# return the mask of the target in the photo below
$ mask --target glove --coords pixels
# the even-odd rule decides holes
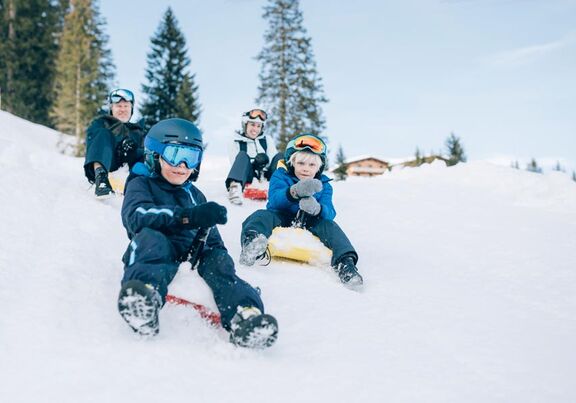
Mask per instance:
[[[321,206],[315,198],[311,197],[306,197],[299,200],[299,208],[306,213],[311,215],[313,216],[317,216],[321,211]]]
[[[118,145],[116,149],[117,151],[117,156],[122,160],[127,160],[131,159],[136,152],[137,146],[135,142],[129,137],[124,137],[122,141]]]
[[[220,205],[212,201],[190,208],[184,208],[175,215],[176,222],[181,226],[188,229],[199,228],[208,228],[218,224],[225,224],[227,221],[227,211],[225,207]]]
[[[269,162],[269,158],[267,154],[263,153],[258,153],[255,157],[252,163],[253,169],[258,171],[262,171],[268,164]]]
[[[294,199],[298,199],[312,196],[316,193],[321,191],[323,187],[322,182],[317,179],[303,179],[298,182],[290,187],[290,193]]]

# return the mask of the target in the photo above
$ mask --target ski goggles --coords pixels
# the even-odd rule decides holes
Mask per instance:
[[[247,115],[250,119],[254,119],[258,118],[262,121],[264,122],[267,118],[267,114],[264,110],[258,109],[254,109],[248,112],[247,111]]]
[[[145,142],[145,147],[159,154],[163,160],[173,167],[178,167],[181,163],[185,163],[188,169],[194,169],[198,167],[202,159],[202,149],[196,146],[171,143],[162,143],[154,139],[147,136]]]
[[[303,135],[292,140],[288,143],[287,148],[293,147],[294,149],[299,151],[304,150],[308,150],[316,154],[326,154],[327,147],[323,140],[315,136],[309,135]]]
[[[122,100],[132,103],[134,103],[134,94],[130,91],[126,89],[116,89],[111,92],[109,96],[109,99],[111,103],[118,103]]]

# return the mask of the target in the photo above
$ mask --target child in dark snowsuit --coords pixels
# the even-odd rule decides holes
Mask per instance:
[[[191,183],[198,177],[203,151],[202,135],[196,126],[189,121],[175,118],[162,121],[152,127],[145,140],[146,162],[136,164],[127,182],[122,211],[122,220],[131,241],[123,259],[125,269],[118,303],[120,314],[135,332],[144,335],[155,335],[159,332],[158,313],[165,301],[169,284],[176,274],[180,263],[188,259],[194,238],[201,228],[210,228],[209,235],[200,253],[198,272],[212,290],[216,304],[221,315],[222,326],[230,332],[231,341],[237,345],[260,348],[272,345],[277,337],[277,322],[273,317],[264,313],[264,306],[257,290],[236,275],[232,258],[228,254],[215,224],[225,224],[227,220],[226,208],[214,202],[206,202],[206,197]]]
[[[304,214],[306,228],[320,239],[333,252],[332,266],[343,283],[350,288],[356,289],[362,286],[363,280],[356,267],[358,256],[346,235],[334,221],[336,213],[332,201],[333,190],[328,177],[322,174],[326,158],[326,145],[319,137],[309,134],[302,134],[289,141],[285,154],[285,167],[278,167],[272,176],[269,188],[269,199],[266,210],[259,210],[255,212],[244,221],[241,234],[242,250],[239,262],[250,267],[266,252],[268,239],[276,226],[290,227],[300,210]]]

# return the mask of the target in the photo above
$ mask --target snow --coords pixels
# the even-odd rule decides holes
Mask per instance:
[[[121,197],[97,202],[83,175],[82,160],[57,153],[58,133],[0,111],[0,223],[2,230],[0,242],[0,358],[0,402],[291,402],[576,402],[574,337],[576,333],[576,185],[568,175],[556,172],[540,175],[478,161],[447,168],[440,163],[399,170],[374,178],[356,178],[334,183],[337,220],[357,248],[366,287],[360,294],[344,288],[329,269],[282,262],[254,268],[236,267],[240,276],[261,289],[267,311],[278,318],[280,329],[278,344],[264,352],[232,347],[224,330],[209,327],[192,308],[167,305],[160,314],[161,334],[153,340],[139,340],[117,314],[116,301],[123,267],[120,259],[129,242],[120,220]],[[213,157],[208,149],[198,185],[209,198],[229,207],[229,224],[219,227],[233,259],[238,260],[241,222],[264,203],[247,201],[241,208],[227,204],[223,180],[229,163],[225,158]],[[184,263],[170,289],[170,293],[216,308],[208,287]]]

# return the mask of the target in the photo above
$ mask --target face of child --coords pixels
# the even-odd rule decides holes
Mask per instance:
[[[184,162],[180,163],[176,168],[164,161],[162,157],[160,157],[161,174],[165,180],[174,185],[182,185],[189,178],[192,173],[193,169],[189,169]]]
[[[315,177],[320,168],[319,162],[314,158],[296,158],[293,164],[294,172],[296,176],[300,180],[307,179],[311,179]]]

